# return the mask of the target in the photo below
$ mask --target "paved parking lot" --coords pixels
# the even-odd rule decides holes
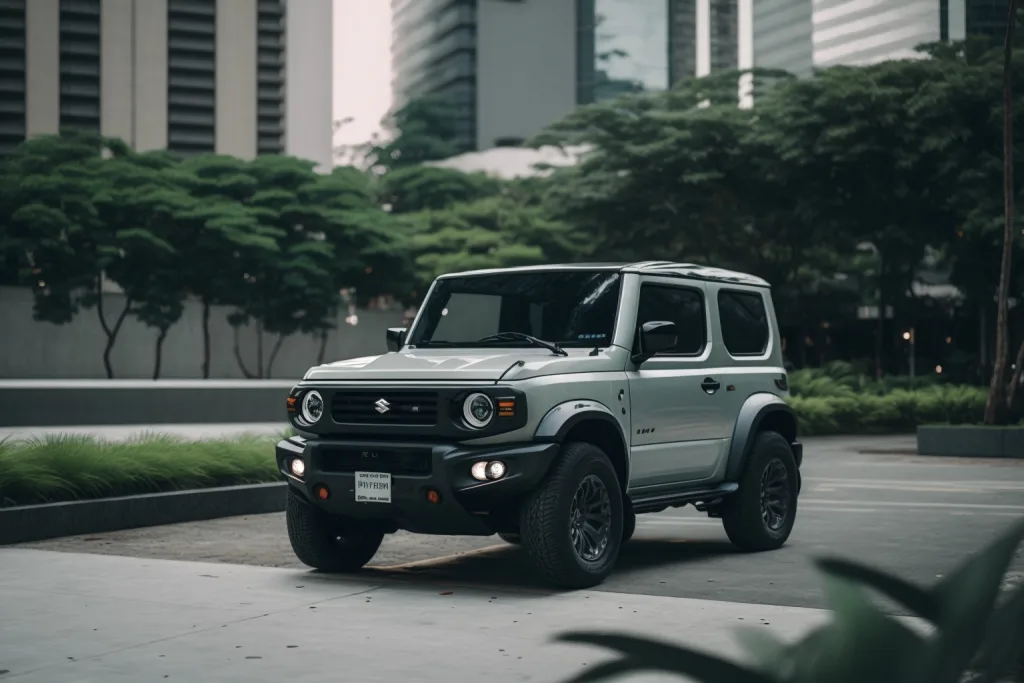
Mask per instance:
[[[914,457],[912,437],[807,438],[805,447],[804,484],[796,526],[789,544],[779,551],[757,554],[734,553],[719,523],[686,508],[640,517],[636,537],[624,549],[617,572],[600,588],[605,591],[765,604],[824,607],[813,558],[825,555],[849,557],[891,570],[906,578],[926,583],[934,580],[1024,514],[1024,461]],[[40,542],[25,546],[39,549],[296,568],[302,568],[291,553],[281,514],[226,519]],[[387,539],[366,578],[386,574],[412,581],[438,580],[448,583],[544,590],[531,579],[520,549],[504,545],[498,538],[427,537],[401,533]],[[1024,574],[1024,561],[1019,552],[1011,579]]]

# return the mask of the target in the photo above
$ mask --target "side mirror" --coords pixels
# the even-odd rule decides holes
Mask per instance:
[[[678,337],[675,323],[667,321],[650,321],[642,325],[639,332],[638,351],[633,357],[633,361],[638,364],[642,363],[657,354],[671,349],[676,346]]]
[[[401,349],[405,342],[407,328],[401,327],[397,328],[387,328],[386,335],[387,348],[389,352],[396,352]]]

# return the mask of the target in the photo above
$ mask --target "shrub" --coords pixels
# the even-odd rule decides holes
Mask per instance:
[[[21,505],[212,487],[269,482],[279,479],[274,457],[273,440],[266,437],[246,437],[228,440],[188,441],[168,436],[150,435],[121,442],[109,442],[89,437],[60,435],[25,441],[0,441],[0,506]]]
[[[962,424],[979,422],[983,415],[986,396],[984,388],[965,386],[938,385],[914,390],[899,389],[885,394],[863,393],[848,390],[829,395],[794,395],[788,400],[797,417],[800,434],[805,435],[874,434],[912,432],[920,424]]]
[[[1017,523],[981,552],[974,555],[928,590],[860,564],[828,558],[817,563],[825,577],[826,597],[833,614],[831,621],[811,631],[795,644],[785,644],[750,626],[742,632],[742,639],[760,663],[754,666],[741,665],[684,647],[630,635],[601,632],[571,632],[557,636],[559,641],[594,645],[617,651],[621,657],[589,668],[567,683],[603,681],[642,671],[675,674],[706,683],[848,683],[863,681],[883,683],[958,683],[973,673],[975,681],[988,683],[1018,674],[1024,647],[1024,583],[1007,591],[1000,590],[1024,532],[1024,523]],[[869,597],[868,589],[881,593],[933,627],[928,634],[913,628],[881,610]]]
[[[912,378],[908,376],[890,376],[877,380],[857,371],[852,364],[840,361],[834,361],[821,368],[796,370],[788,374],[791,394],[802,397],[833,397],[852,396],[864,394],[886,395],[899,390],[916,390],[945,385],[945,381],[941,375],[926,375]]]

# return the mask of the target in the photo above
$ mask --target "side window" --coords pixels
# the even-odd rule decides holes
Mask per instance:
[[[653,321],[669,321],[676,324],[678,335],[676,347],[665,353],[683,355],[698,355],[704,350],[707,341],[706,320],[703,294],[694,289],[661,285],[643,284],[640,291],[638,306],[637,329],[645,323]]]
[[[763,296],[758,293],[720,290],[718,294],[718,302],[723,341],[730,354],[734,356],[760,356],[766,351],[769,339],[769,325]]]

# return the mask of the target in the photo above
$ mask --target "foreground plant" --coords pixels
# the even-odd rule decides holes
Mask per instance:
[[[588,669],[565,683],[601,681],[643,671],[671,673],[709,683],[957,683],[971,674],[973,683],[993,683],[1019,671],[1024,649],[1024,583],[1009,591],[1001,590],[1008,569],[1024,533],[1024,522],[1019,522],[929,590],[864,565],[837,559],[822,559],[817,564],[825,576],[826,600],[833,613],[832,620],[790,645],[751,628],[739,632],[743,643],[760,664],[752,666],[736,663],[681,646],[626,635],[579,632],[563,633],[557,641],[601,646],[618,652],[622,657]],[[902,619],[885,614],[869,595],[868,588],[882,594],[925,621],[929,628],[913,628]]]

